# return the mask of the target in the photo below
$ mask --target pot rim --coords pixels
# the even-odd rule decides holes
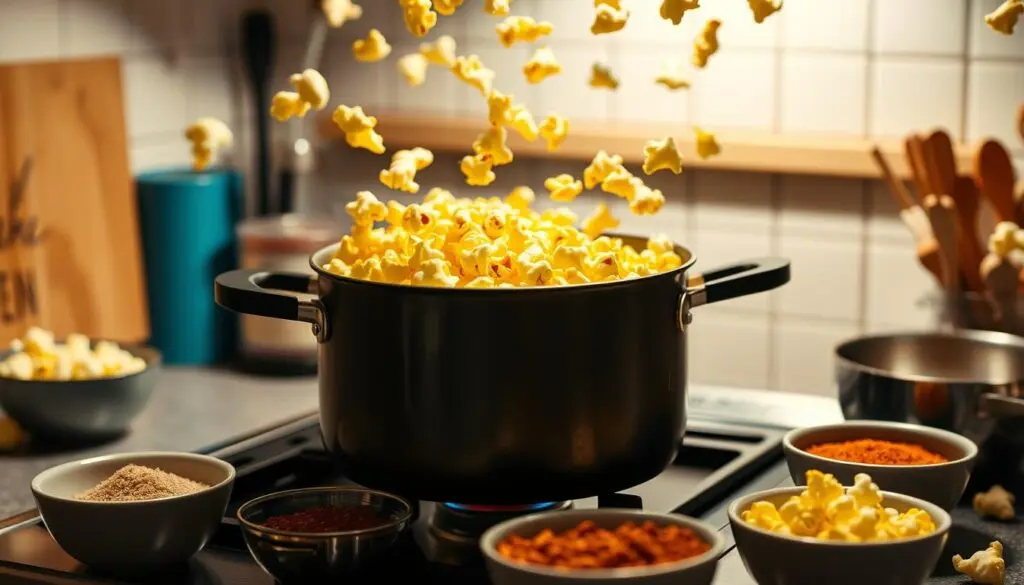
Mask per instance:
[[[578,291],[597,288],[610,288],[627,286],[633,283],[662,278],[670,275],[674,277],[682,274],[696,263],[697,257],[692,251],[673,240],[674,250],[684,261],[680,266],[671,270],[634,278],[609,281],[562,285],[550,285],[530,287],[498,288],[445,288],[430,286],[369,281],[335,274],[324,270],[316,258],[332,254],[341,244],[337,242],[321,248],[309,256],[309,265],[319,277],[350,284],[387,289],[414,290],[421,292],[429,292],[450,295],[454,294],[463,295],[530,294],[549,293],[553,290]],[[647,237],[616,233],[602,234],[610,238],[619,238],[623,240],[646,241]]]

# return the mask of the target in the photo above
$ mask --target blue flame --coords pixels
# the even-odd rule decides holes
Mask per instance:
[[[524,505],[494,506],[478,505],[466,505],[455,503],[448,502],[441,504],[448,508],[459,511],[472,512],[532,512],[548,510],[557,506],[560,502],[546,502]]]

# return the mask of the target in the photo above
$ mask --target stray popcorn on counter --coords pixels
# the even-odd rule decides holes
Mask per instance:
[[[362,17],[363,11],[361,7],[350,0],[321,0],[321,9],[327,21],[332,28],[338,28],[342,26],[347,22],[357,20]]]
[[[539,135],[545,139],[547,143],[547,149],[549,152],[557,150],[566,138],[569,130],[569,123],[567,119],[557,114],[551,114],[542,122],[538,128]]]
[[[454,38],[448,34],[437,38],[434,43],[421,43],[419,47],[419,52],[432,64],[438,65],[450,69],[455,65],[457,44]]]
[[[608,66],[597,63],[593,63],[591,70],[591,74],[588,84],[593,88],[602,88],[616,90],[620,84],[619,80],[613,75],[611,70]]]
[[[750,9],[754,19],[755,23],[760,24],[767,18],[782,9],[783,0],[747,0]]]
[[[360,106],[350,107],[343,105],[339,105],[332,115],[332,119],[339,128],[345,135],[347,143],[354,148],[363,148],[375,154],[382,154],[386,151],[382,136],[376,132],[377,118],[366,115]]]
[[[1002,4],[993,11],[984,17],[985,23],[994,31],[1004,35],[1012,35],[1022,13],[1024,13],[1024,0],[1005,0]]]
[[[536,49],[531,57],[523,67],[523,72],[528,82],[532,84],[536,84],[540,83],[549,77],[559,74],[562,70],[561,64],[557,60],[550,47],[544,46]]]
[[[530,17],[524,16],[509,16],[495,27],[499,40],[506,48],[512,47],[517,42],[524,42],[531,43],[551,34],[554,28],[550,22],[544,21],[539,22]]]
[[[400,150],[393,155],[389,168],[381,170],[379,174],[379,180],[386,186],[391,189],[412,193],[417,193],[421,186],[415,182],[416,173],[426,168],[434,162],[433,152],[423,148],[417,147],[409,150]]]
[[[661,71],[655,78],[655,83],[659,84],[670,90],[689,89],[690,83],[683,73],[681,64],[673,62],[665,62],[662,66]]]
[[[392,48],[381,32],[376,29],[371,29],[368,34],[366,39],[358,39],[353,42],[352,51],[356,60],[363,62],[376,62],[384,59],[390,55]]]
[[[986,550],[975,552],[970,558],[965,559],[959,554],[952,556],[952,563],[955,571],[968,577],[972,583],[983,585],[1003,585],[1005,576],[1005,561],[1003,557],[1003,545],[997,541],[992,541]]]
[[[743,521],[759,528],[785,535],[835,541],[854,542],[889,541],[916,537],[932,533],[936,528],[934,521],[926,512],[913,508],[901,513],[894,509],[883,507],[883,497],[878,487],[867,474],[856,474],[854,485],[845,489],[833,475],[810,469],[806,475],[806,488],[797,496],[793,496],[779,507],[768,501],[757,501],[740,514]]]
[[[233,134],[227,125],[221,120],[210,117],[205,117],[197,120],[186,128],[184,133],[185,137],[192,145],[192,166],[195,171],[201,171],[207,168],[214,160],[218,152],[224,149],[230,148],[233,142]]]
[[[716,139],[715,135],[700,128],[694,125],[694,129],[696,144],[696,149],[698,156],[703,160],[721,153],[721,148]]]
[[[1015,502],[1015,496],[1000,485],[993,485],[988,491],[976,493],[972,500],[972,507],[976,514],[983,518],[991,518],[1003,521],[1013,520],[1016,515],[1014,506]]]
[[[432,10],[432,5],[431,0],[399,0],[403,15],[403,20],[408,31],[417,37],[424,37],[429,31],[433,29],[437,22],[437,13]]]
[[[562,202],[572,202],[583,190],[583,185],[582,181],[575,179],[571,174],[561,174],[557,176],[548,178],[544,182],[544,186],[550,193],[550,197],[553,201]]]
[[[69,334],[64,344],[57,343],[52,333],[36,327],[31,327],[22,339],[11,342],[12,353],[0,363],[0,377],[13,378],[21,380],[80,380],[122,376],[140,372],[146,368],[146,361],[122,349],[115,342],[99,341],[93,345],[85,335]]]
[[[416,88],[425,82],[429,61],[427,57],[420,53],[411,53],[400,58],[397,62],[397,68],[409,85]]]
[[[679,25],[686,11],[700,8],[699,4],[699,0],[662,0],[660,8],[660,15],[662,19],[669,20],[675,25]]]
[[[704,68],[707,64],[710,57],[717,52],[719,48],[719,44],[717,36],[718,30],[722,24],[720,20],[714,19],[710,19],[705,24],[701,31],[695,40],[693,46],[693,51],[692,62],[695,67],[700,68]]]
[[[660,170],[668,170],[675,174],[680,174],[682,171],[682,156],[677,147],[673,138],[670,136],[662,140],[654,140],[648,141],[644,147],[644,155],[645,159],[641,168],[645,174],[650,175]]]
[[[590,30],[593,35],[606,34],[616,32],[623,29],[627,23],[630,15],[629,10],[621,8],[621,0],[594,0],[595,6],[595,17]]]

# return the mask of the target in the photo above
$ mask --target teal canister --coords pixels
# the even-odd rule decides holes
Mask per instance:
[[[214,170],[198,173],[184,168],[141,173],[136,179],[141,234],[144,250],[152,345],[162,352],[165,363],[181,365],[203,365],[223,362],[231,357],[237,342],[237,317],[215,306],[212,284],[217,274],[237,267],[237,252],[234,228],[241,215],[243,193],[241,176],[233,170]]]

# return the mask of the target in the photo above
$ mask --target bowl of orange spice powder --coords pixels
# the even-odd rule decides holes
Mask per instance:
[[[713,581],[718,561],[725,548],[725,542],[714,527],[689,517],[627,509],[582,509],[539,513],[506,521],[491,528],[481,537],[480,544],[492,582],[496,585],[552,585],[569,582],[579,584],[615,581],[649,585],[710,585]]]
[[[880,421],[848,421],[843,423],[806,427],[790,431],[783,439],[783,447],[790,474],[796,485],[803,485],[807,470],[816,469],[833,475],[844,485],[853,485],[855,475],[865,472],[890,491],[926,500],[948,511],[954,508],[961,498],[971,474],[979,450],[974,442],[958,434],[939,429],[912,424]]]

